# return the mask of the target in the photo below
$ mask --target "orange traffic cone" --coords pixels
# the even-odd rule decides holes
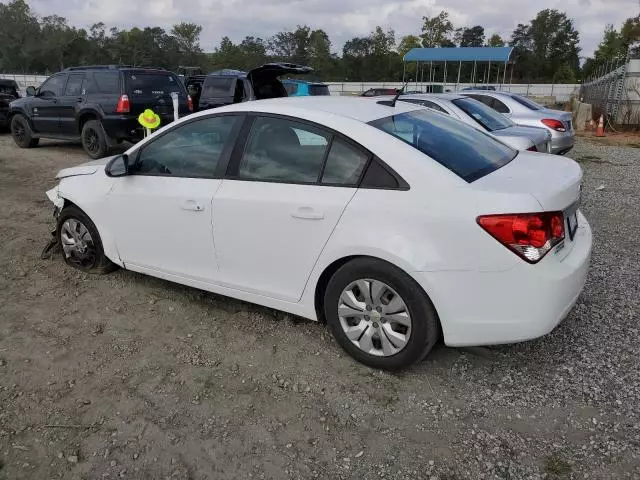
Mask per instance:
[[[605,137],[604,126],[604,122],[603,115],[601,115],[599,119],[599,122],[596,131],[595,136],[598,137]]]

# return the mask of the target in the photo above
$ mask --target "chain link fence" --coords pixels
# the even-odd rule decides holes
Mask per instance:
[[[605,116],[609,122],[629,126],[640,126],[640,59],[632,59],[627,61],[610,62],[599,70],[593,77],[589,79],[580,87],[579,100],[592,105],[594,117]]]

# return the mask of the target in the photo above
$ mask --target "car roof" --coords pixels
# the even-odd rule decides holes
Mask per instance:
[[[473,94],[480,94],[489,96],[504,97],[513,97],[514,95],[513,93],[501,91],[485,90],[479,90],[475,89],[473,90],[465,90],[463,93],[461,92],[462,95]]]
[[[169,73],[169,71],[163,68],[159,67],[136,67],[128,65],[90,65],[86,66],[82,66],[70,67],[66,68],[61,72],[72,72],[76,71],[80,72],[89,70],[108,71],[131,71],[148,72]]]
[[[455,99],[464,98],[464,96],[460,94],[454,93],[437,93],[429,94],[423,93],[421,94],[407,94],[400,97],[402,99],[414,99],[429,100],[438,99],[450,101]]]
[[[398,101],[394,107],[379,104],[377,99],[373,99],[358,97],[334,96],[305,96],[303,97],[288,97],[260,100],[240,103],[218,108],[216,111],[224,112],[237,111],[252,111],[296,116],[304,119],[304,111],[315,111],[352,119],[365,123],[397,114],[424,109],[418,105]],[[212,114],[211,110],[206,110],[193,115]]]
[[[11,79],[1,79],[0,77],[0,85],[16,87],[18,86],[16,81]]]

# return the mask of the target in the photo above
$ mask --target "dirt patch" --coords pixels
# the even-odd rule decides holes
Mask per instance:
[[[636,133],[622,132],[619,133],[607,131],[605,137],[596,137],[594,132],[576,132],[576,136],[583,138],[588,141],[599,145],[622,146],[626,146],[632,148],[640,148],[640,132]]]
[[[637,205],[638,168],[585,163],[584,209],[596,233],[594,265],[587,287],[572,313],[551,335],[531,343],[491,348],[460,349],[438,348],[423,362],[402,374],[390,375],[358,365],[342,352],[323,326],[252,305],[123,270],[104,276],[88,276],[66,267],[58,256],[44,261],[38,257],[50,234],[52,207],[44,192],[53,186],[56,170],[87,161],[80,147],[43,140],[41,148],[21,150],[5,134],[0,141],[0,479],[109,478],[161,479],[284,479],[320,478],[343,479],[468,479],[493,478],[526,479],[565,475],[568,463],[575,478],[632,478],[640,472],[638,350],[639,246],[634,226],[640,223]],[[578,139],[576,156],[595,155]],[[593,191],[602,181],[616,187],[603,192]],[[560,450],[563,456],[544,463]]]

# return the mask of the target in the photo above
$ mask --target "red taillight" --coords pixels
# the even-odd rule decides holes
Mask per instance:
[[[120,97],[117,104],[116,111],[118,113],[129,113],[130,111],[130,103],[128,95],[124,94],[120,96]]]
[[[193,101],[191,96],[189,94],[188,97],[188,110],[191,112],[193,112]]]
[[[565,132],[566,130],[565,126],[564,125],[561,121],[554,119],[544,119],[540,121],[547,127],[559,132]]]
[[[537,147],[535,145],[533,146],[532,146],[528,148],[527,147],[527,151],[531,151],[536,152],[538,151]]]
[[[477,223],[498,241],[530,263],[535,263],[542,259],[554,246],[564,239],[564,218],[562,212],[543,212],[541,213],[494,215],[481,216],[477,218]]]

